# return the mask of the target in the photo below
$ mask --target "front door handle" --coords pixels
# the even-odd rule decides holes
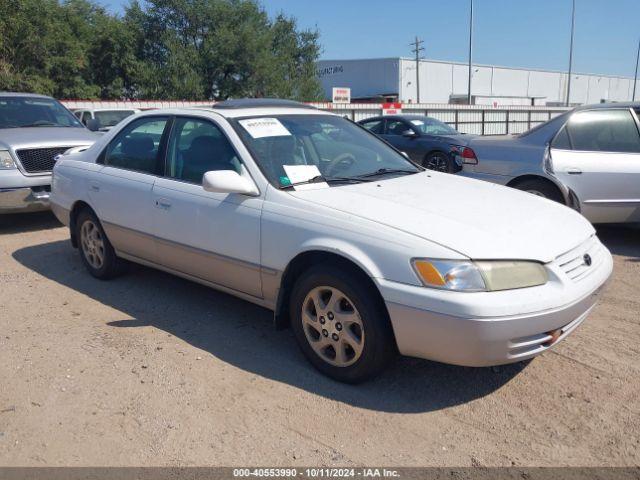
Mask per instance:
[[[573,175],[577,175],[582,174],[582,172],[579,168],[571,167],[572,168],[568,168],[567,173]]]
[[[156,207],[157,207],[164,210],[169,210],[171,207],[171,202],[168,200],[164,198],[160,198],[155,201]]]
[[[90,190],[94,192],[98,192],[100,191],[100,187],[99,183],[94,181],[90,183]]]

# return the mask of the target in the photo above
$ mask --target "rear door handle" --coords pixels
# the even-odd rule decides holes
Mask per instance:
[[[156,206],[161,209],[168,210],[171,208],[171,202],[168,200],[164,198],[160,198],[155,201]]]
[[[573,175],[583,174],[582,173],[582,171],[580,169],[573,167],[569,168],[568,167],[567,173]]]
[[[100,186],[98,182],[91,182],[90,185],[90,190],[94,192],[99,192],[100,190]]]

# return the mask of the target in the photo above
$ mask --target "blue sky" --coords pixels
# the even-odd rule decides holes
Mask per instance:
[[[298,19],[299,25],[306,28],[316,28],[320,31],[323,48],[322,59],[333,59],[411,56],[409,44],[416,35],[425,40],[426,56],[431,59],[459,61],[466,61],[468,45],[468,20],[469,0],[261,0],[270,15],[283,12]],[[474,0],[474,63],[557,70],[566,70],[568,64],[571,0]],[[574,72],[633,76],[639,36],[640,0],[576,0],[576,24],[574,50]],[[121,12],[130,0],[97,0],[112,11]]]

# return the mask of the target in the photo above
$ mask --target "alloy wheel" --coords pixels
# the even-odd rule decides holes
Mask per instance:
[[[444,155],[436,154],[431,156],[427,159],[425,167],[430,170],[440,171],[446,173],[449,171],[448,159]]]
[[[80,237],[82,250],[85,258],[92,268],[98,270],[103,266],[105,257],[105,244],[100,230],[96,224],[91,220],[87,220],[82,224]]]

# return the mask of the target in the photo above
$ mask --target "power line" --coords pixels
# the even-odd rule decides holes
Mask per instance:
[[[408,45],[415,47],[411,50],[415,54],[416,72],[416,81],[417,99],[417,103],[420,103],[420,93],[419,72],[419,62],[421,58],[425,58],[419,52],[426,50],[421,46],[425,41],[421,40],[416,36],[414,41]]]

